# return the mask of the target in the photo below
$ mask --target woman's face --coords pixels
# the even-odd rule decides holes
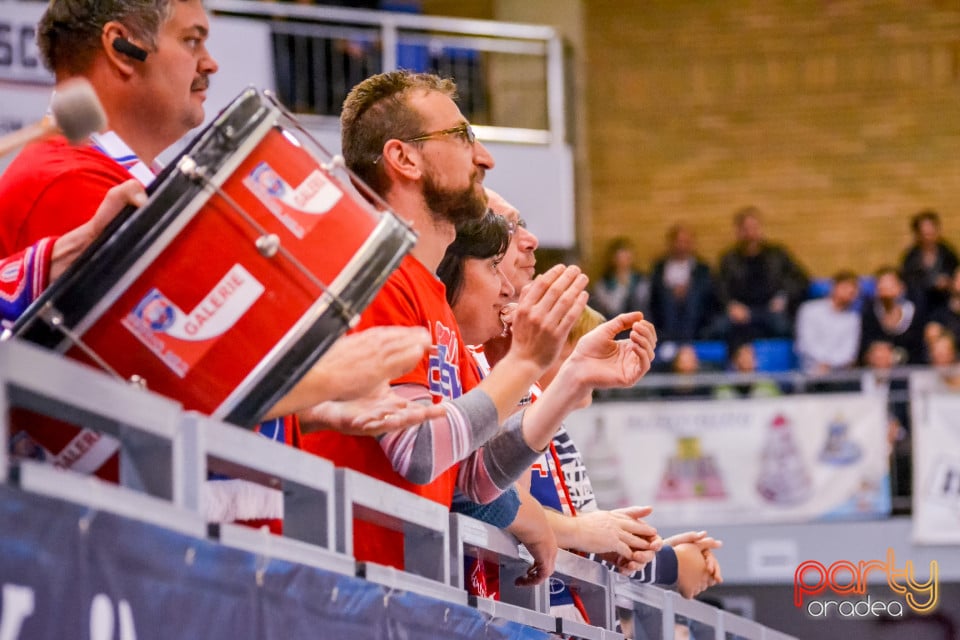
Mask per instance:
[[[472,258],[465,258],[462,289],[453,309],[462,335],[467,344],[481,344],[499,335],[504,328],[500,318],[500,311],[504,304],[509,303],[514,294],[514,289],[500,270],[499,266],[502,255],[486,259]]]

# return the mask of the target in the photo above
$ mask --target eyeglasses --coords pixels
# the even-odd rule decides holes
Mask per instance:
[[[456,135],[472,146],[476,141],[476,136],[471,126],[467,122],[455,127],[423,134],[403,140],[403,142],[415,142],[428,140],[450,135]]]
[[[519,218],[515,221],[507,221],[507,227],[509,235],[513,237],[519,228],[527,229],[527,223],[523,218]]]
[[[457,135],[469,145],[476,144],[477,137],[470,124],[464,123],[455,127],[423,134],[411,138],[400,140],[403,142],[418,142],[437,138],[450,135]],[[373,160],[373,164],[378,164],[382,157],[382,153]]]

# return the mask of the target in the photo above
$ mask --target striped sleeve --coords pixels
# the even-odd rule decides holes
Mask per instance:
[[[49,283],[49,270],[54,244],[57,238],[48,237],[7,258],[0,261],[0,320],[7,322],[14,322],[40,294],[45,290]]]
[[[498,424],[496,406],[483,390],[475,389],[458,398],[443,402],[447,412],[442,418],[429,420],[410,428],[386,434],[380,437],[381,447],[391,462],[395,471],[409,481],[418,484],[427,484],[456,463],[461,462],[456,485],[469,500],[479,503],[487,503],[493,500],[521,476],[542,453],[534,451],[523,441],[521,429],[522,412],[509,417],[501,430]],[[392,389],[409,400],[430,402],[429,390],[416,385],[400,385]]]
[[[380,446],[390,460],[395,471],[409,481],[418,484],[428,484],[456,463],[466,459],[493,436],[499,429],[496,406],[483,390],[475,389],[457,398],[443,402],[446,411],[443,417],[425,421],[416,426],[386,434],[380,437]],[[408,384],[393,387],[393,391],[409,400],[428,403],[432,401],[429,390],[419,385]]]
[[[477,451],[461,464],[458,474],[457,487],[474,502],[486,503],[490,502],[528,471],[531,465],[544,454],[530,448],[523,439],[521,430],[523,411],[510,416],[504,424],[502,429],[481,449]]]

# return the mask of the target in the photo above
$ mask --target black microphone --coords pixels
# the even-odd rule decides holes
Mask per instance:
[[[112,42],[112,47],[118,52],[131,57],[141,62],[145,61],[148,54],[146,50],[134,44],[125,38],[121,37],[117,37]]]

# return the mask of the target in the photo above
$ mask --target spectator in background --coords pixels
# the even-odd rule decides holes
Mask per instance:
[[[736,244],[721,257],[716,285],[718,298],[724,312],[714,324],[710,332],[712,337],[726,340],[732,345],[767,337],[784,337],[792,335],[792,317],[797,307],[804,298],[808,287],[808,276],[784,247],[767,241],[764,236],[758,207],[751,206],[740,210],[735,216]]]
[[[935,336],[928,345],[930,364],[938,370],[938,375],[941,383],[945,389],[954,390],[960,389],[960,371],[957,366],[957,350],[955,336],[947,330]]]
[[[945,305],[950,295],[952,275],[960,263],[955,252],[941,237],[941,225],[939,215],[933,210],[923,210],[911,218],[911,228],[914,238],[914,244],[903,256],[901,268],[902,277],[907,288],[907,294],[917,307],[919,315],[926,318],[937,309]]]
[[[611,242],[608,248],[606,263],[602,277],[591,291],[591,305],[605,317],[613,318],[620,314],[635,311],[642,311],[646,314],[649,308],[650,280],[635,266],[635,253],[631,241],[624,237],[618,237]]]
[[[881,394],[887,398],[887,437],[891,453],[891,486],[894,496],[911,496],[911,468],[912,464],[911,451],[911,442],[909,437],[910,419],[908,403],[903,399],[908,393],[908,379],[904,376],[894,376],[893,372],[903,354],[897,351],[892,342],[885,340],[877,340],[867,344],[863,358],[864,372],[861,378],[861,391],[866,394]]]
[[[797,313],[795,347],[803,371],[808,374],[818,375],[849,367],[856,363],[860,341],[861,321],[860,314],[853,308],[859,293],[859,284],[857,275],[851,271],[841,271],[833,276],[831,289],[828,297],[802,302]]]
[[[698,356],[693,346],[689,344],[684,344],[679,347],[678,351],[673,363],[673,369],[674,373],[682,375],[690,375],[697,374],[700,370],[700,364]]]
[[[782,390],[775,380],[757,375],[757,365],[756,352],[751,342],[741,344],[735,348],[731,356],[731,365],[734,372],[740,374],[746,378],[744,381],[721,385],[714,390],[714,397],[718,399],[753,398],[774,397],[782,394]]]
[[[960,267],[954,270],[951,284],[950,295],[945,304],[931,312],[928,317],[928,321],[924,329],[925,341],[929,344],[935,337],[944,332],[949,332],[955,336],[960,335]]]
[[[951,367],[957,363],[956,341],[954,335],[949,332],[942,332],[933,339],[929,346],[930,360],[930,364],[935,367]]]
[[[676,376],[674,383],[669,387],[660,392],[665,397],[676,399],[709,398],[711,389],[688,379],[701,373],[701,364],[697,352],[692,344],[683,344],[678,347],[677,352],[672,362],[671,370]]]
[[[659,340],[687,342],[696,339],[710,318],[714,303],[713,287],[709,266],[695,255],[694,233],[686,225],[678,223],[672,226],[667,233],[668,252],[656,262],[652,272],[650,302],[651,320],[657,328]]]
[[[897,270],[890,266],[884,266],[875,271],[876,291],[873,301],[865,306],[862,312],[861,346],[859,350],[862,359],[866,354],[867,350],[875,341],[888,341],[902,355],[897,358],[899,364],[919,364],[925,361],[923,337],[923,326],[915,304],[905,297],[905,286]]]

